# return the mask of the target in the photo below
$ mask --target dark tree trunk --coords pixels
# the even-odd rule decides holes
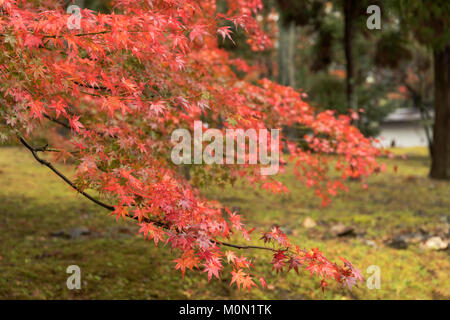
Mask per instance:
[[[433,131],[432,164],[430,173],[430,177],[436,179],[450,180],[450,45],[447,45],[443,50],[434,50],[435,94],[435,121]]]
[[[354,21],[356,6],[355,0],[343,0],[344,15],[345,21],[344,40],[344,44],[346,63],[346,93],[348,106],[352,109],[356,109],[356,105],[354,97],[354,81],[355,83],[354,74],[353,48],[354,28]]]

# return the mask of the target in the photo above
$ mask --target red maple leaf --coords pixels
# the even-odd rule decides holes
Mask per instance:
[[[80,132],[80,128],[83,128],[83,125],[78,121],[80,117],[81,116],[74,116],[71,118],[72,117],[68,117],[69,122],[72,129],[76,132]]]
[[[208,263],[203,264],[204,268],[203,272],[207,272],[208,274],[208,281],[210,281],[213,275],[217,278],[219,279],[219,273],[220,271],[223,267],[218,259],[213,259],[207,262]]]

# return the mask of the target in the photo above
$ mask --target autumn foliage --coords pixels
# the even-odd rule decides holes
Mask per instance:
[[[191,166],[191,180],[187,179],[182,169],[171,162],[170,151],[173,146],[169,135],[177,128],[192,129],[194,120],[201,120],[215,128],[282,128],[288,126],[299,126],[308,130],[303,146],[282,136],[280,150],[285,151],[280,163],[293,162],[299,179],[315,190],[325,205],[340,191],[346,190],[345,182],[350,178],[363,178],[381,169],[374,158],[380,152],[352,124],[352,116],[337,116],[331,111],[316,113],[304,100],[305,94],[264,79],[254,82],[244,80],[242,75],[256,68],[220,49],[219,41],[232,41],[233,30],[244,29],[253,50],[263,50],[273,44],[261,30],[255,17],[262,5],[260,0],[229,0],[226,11],[219,11],[214,0],[152,0],[142,1],[118,0],[114,2],[114,14],[100,14],[87,9],[82,9],[81,30],[69,30],[67,26],[68,15],[60,2],[51,0],[40,1],[0,0],[0,126],[2,139],[44,137],[49,141],[56,160],[69,160],[76,163],[77,171],[72,183],[80,190],[96,190],[104,202],[112,205],[112,215],[121,218],[135,218],[144,237],[157,244],[164,243],[180,253],[174,267],[184,275],[186,270],[197,268],[206,273],[209,278],[219,278],[224,270],[231,273],[231,283],[249,290],[255,286],[266,286],[266,281],[253,272],[252,260],[238,253],[240,248],[262,248],[273,255],[272,263],[274,272],[304,270],[318,277],[323,289],[331,279],[350,287],[363,278],[347,259],[341,264],[330,262],[318,249],[306,250],[291,243],[278,227],[256,236],[264,241],[265,247],[228,244],[231,235],[241,235],[247,242],[256,232],[245,226],[240,215],[201,197],[193,181],[212,183],[218,180],[232,182],[238,178],[247,179],[250,184],[275,192],[290,192],[273,176],[261,176],[258,165]],[[331,168],[341,173],[338,179],[330,177]],[[63,127],[70,128],[70,134],[60,134]]]

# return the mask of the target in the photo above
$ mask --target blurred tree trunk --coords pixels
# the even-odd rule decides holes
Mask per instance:
[[[439,179],[450,180],[450,45],[445,46],[442,50],[434,49],[435,95],[435,120],[433,132],[432,164],[430,174],[430,178]]]
[[[295,62],[296,40],[296,27],[294,22],[284,23],[280,18],[279,31],[279,37],[278,60],[278,79],[279,83],[283,85],[295,87]]]
[[[344,16],[345,21],[344,40],[344,46],[346,62],[346,89],[347,103],[351,109],[356,109],[356,103],[354,93],[354,86],[355,82],[354,75],[354,67],[353,52],[354,24],[356,9],[356,4],[355,0],[343,0]]]
[[[406,87],[411,97],[414,108],[419,110],[422,123],[425,134],[427,139],[427,143],[430,155],[432,154],[433,142],[432,129],[433,131],[433,124],[432,126],[433,121],[432,117],[429,112],[429,108],[426,105],[425,101],[423,94],[420,89],[415,89],[412,85],[408,84],[406,80],[402,80],[402,84]]]
[[[399,0],[399,9],[402,16],[403,22],[409,28],[420,43],[433,48],[434,64],[434,104],[435,116],[433,130],[433,144],[431,150],[431,154],[432,162],[429,177],[435,179],[450,180],[450,42],[448,30],[450,30],[450,6],[448,0],[424,0],[420,1],[408,0]]]

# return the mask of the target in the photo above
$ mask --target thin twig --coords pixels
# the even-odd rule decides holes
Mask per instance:
[[[237,245],[217,240],[213,240],[215,243],[221,245],[235,248],[240,249],[256,249],[267,250],[276,252],[277,250],[272,248],[260,246],[248,245]]]
[[[73,35],[79,37],[84,36],[96,35],[109,33],[112,31],[107,30],[105,31],[98,32],[86,33],[75,34]],[[66,35],[44,35],[43,38],[49,38],[54,39],[58,38],[62,38]]]
[[[76,81],[73,81],[73,83],[77,85],[82,87],[97,90],[110,91],[112,90],[104,86],[100,86],[90,85]]]

